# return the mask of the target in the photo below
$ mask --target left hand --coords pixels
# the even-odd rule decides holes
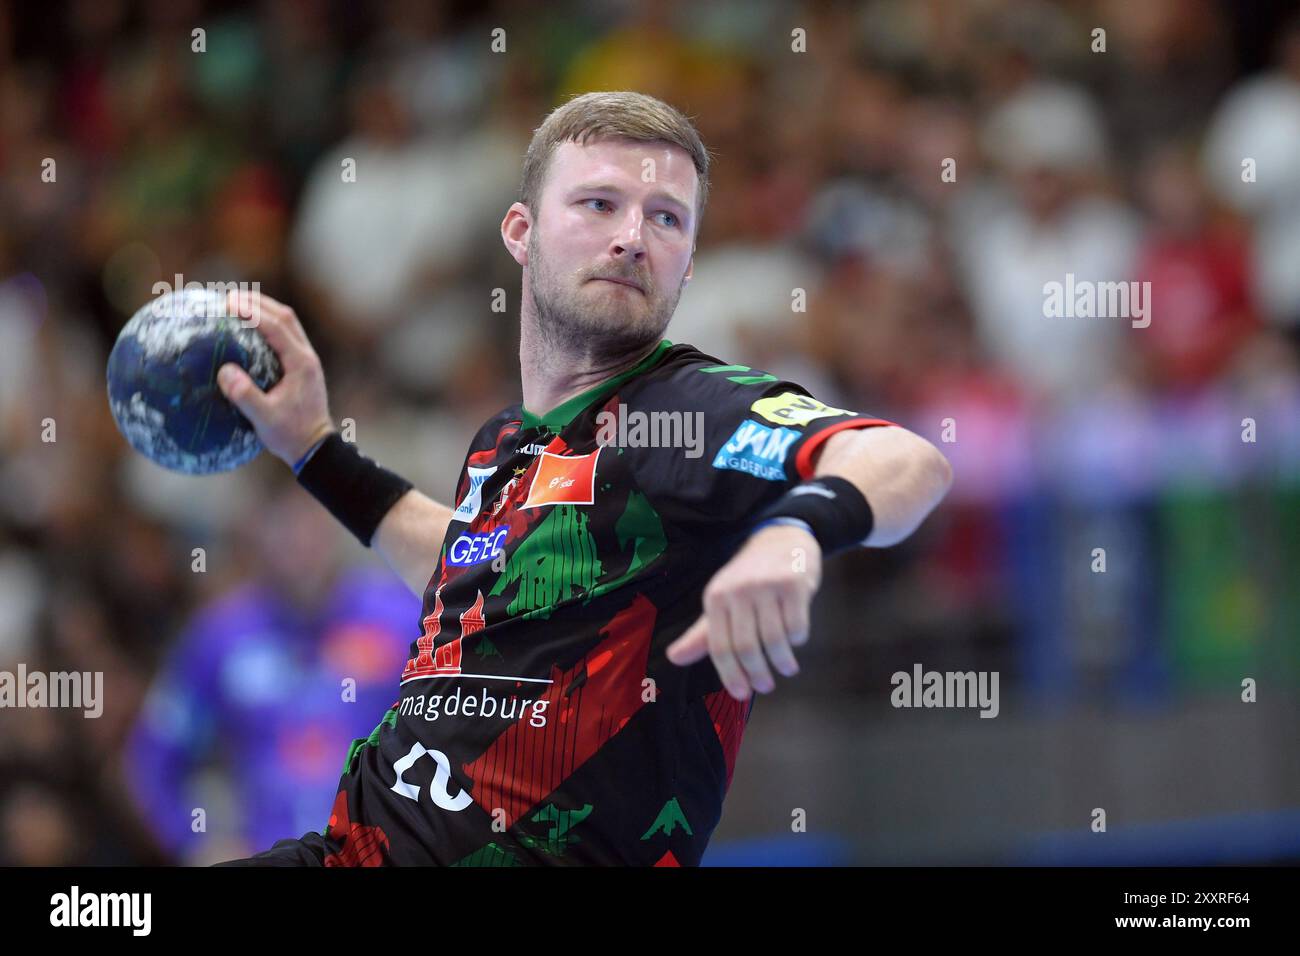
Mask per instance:
[[[802,528],[775,524],[756,533],[746,542],[738,553],[711,578],[703,593],[704,614],[666,649],[670,662],[689,666],[709,654],[727,691],[738,700],[747,700],[754,691],[769,693],[776,685],[768,664],[789,678],[799,671],[792,648],[802,646],[808,639],[811,600],[821,581],[821,549],[815,538]]]

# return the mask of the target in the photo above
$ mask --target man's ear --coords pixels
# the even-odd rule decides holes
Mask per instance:
[[[693,247],[691,259],[688,264],[688,267],[684,275],[683,284],[689,281],[693,275],[694,257],[694,249]]]
[[[501,224],[501,234],[506,249],[520,266],[528,265],[528,242],[532,224],[531,212],[527,206],[520,202],[515,202],[509,208]]]

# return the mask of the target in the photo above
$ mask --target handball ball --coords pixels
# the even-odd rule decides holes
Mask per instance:
[[[264,391],[279,381],[283,372],[278,359],[262,334],[225,310],[225,296],[212,290],[186,289],[168,293],[139,309],[123,327],[109,357],[107,369],[108,399],[117,426],[131,446],[158,464],[174,471],[196,475],[232,470],[255,458],[263,448],[251,424],[222,394],[215,380],[218,369],[227,362],[239,364]]]

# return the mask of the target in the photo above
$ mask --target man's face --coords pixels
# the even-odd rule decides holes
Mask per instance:
[[[652,345],[662,337],[693,267],[697,175],[689,154],[677,146],[609,139],[582,146],[572,142],[561,145],[553,157],[527,239],[526,283],[535,305],[540,331],[557,345],[613,359]]]

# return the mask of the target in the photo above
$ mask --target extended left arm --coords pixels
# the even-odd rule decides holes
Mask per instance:
[[[821,549],[816,539],[802,527],[771,525],[753,534],[737,554],[712,577],[703,594],[704,614],[667,649],[668,660],[683,667],[710,655],[726,689],[735,699],[746,700],[754,691],[769,692],[776,686],[769,665],[787,677],[799,672],[792,650],[808,641],[810,604],[821,580]],[[838,477],[853,483],[866,499],[874,519],[871,533],[862,544],[879,547],[891,546],[909,536],[946,493],[952,482],[951,466],[930,442],[896,425],[840,431],[827,439],[813,457],[814,477]]]

